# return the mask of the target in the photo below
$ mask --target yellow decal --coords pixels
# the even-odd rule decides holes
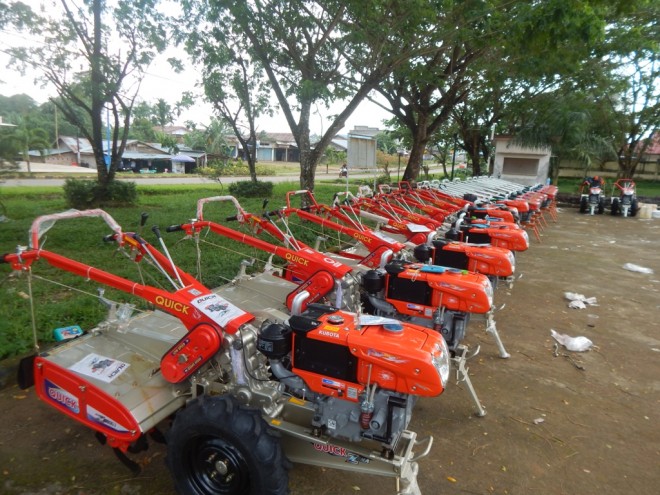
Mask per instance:
[[[308,266],[309,261],[306,259],[298,255],[290,253],[286,253],[285,255],[285,259],[292,262],[303,265],[304,266]]]
[[[359,232],[352,233],[354,238],[359,241],[366,244],[370,244],[373,240],[371,238]]]
[[[170,309],[183,314],[188,315],[188,311],[189,307],[179,302],[169,299],[165,298],[162,296],[157,296],[155,299],[155,303],[165,308]]]

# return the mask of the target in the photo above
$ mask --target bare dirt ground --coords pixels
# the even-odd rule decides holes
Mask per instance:
[[[423,494],[531,494],[550,495],[657,494],[660,480],[660,220],[580,215],[574,207],[561,210],[558,223],[551,223],[543,232],[541,244],[532,239],[532,249],[518,256],[518,273],[524,274],[511,290],[502,285],[496,290],[496,302],[507,306],[497,314],[498,327],[511,359],[499,359],[494,343],[475,319],[469,325],[467,344],[481,346],[481,353],[469,363],[472,380],[488,414],[476,419],[467,393],[453,382],[441,397],[418,401],[410,427],[421,436],[432,434],[436,440],[429,456],[420,461],[419,483]],[[164,466],[165,447],[157,444],[138,457],[144,472],[135,478],[115,458],[110,448],[99,446],[91,432],[37,401],[32,390],[22,391],[11,384],[0,392],[0,492],[7,494],[113,494],[144,495],[172,493],[170,477]],[[292,494],[394,494],[394,481],[298,465],[289,473]],[[550,329],[573,336],[585,335],[598,347],[587,353],[554,352]],[[597,298],[598,305],[581,310],[569,309],[563,293],[574,292]],[[652,275],[622,269],[627,262],[655,270]],[[587,326],[588,314],[599,316],[594,327]]]

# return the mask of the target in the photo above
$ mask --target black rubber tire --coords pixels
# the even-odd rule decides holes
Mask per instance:
[[[588,200],[586,197],[582,197],[580,201],[579,212],[582,213],[586,213],[587,211]]]
[[[639,204],[637,200],[638,199],[633,199],[631,203],[631,204],[629,212],[629,216],[634,217],[635,217],[639,209]]]
[[[618,198],[614,198],[612,201],[611,206],[611,215],[614,216],[618,214],[619,212],[619,202]]]
[[[597,209],[597,213],[599,214],[603,214],[605,209],[605,205],[604,198],[601,197],[599,200]]]
[[[173,477],[177,493],[188,495],[278,495],[288,493],[288,469],[291,465],[284,455],[277,435],[264,421],[258,411],[240,406],[234,398],[227,396],[208,397],[203,395],[178,413],[168,434],[167,465]],[[227,472],[220,475],[218,468]]]

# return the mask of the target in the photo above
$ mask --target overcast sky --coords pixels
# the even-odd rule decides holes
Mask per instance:
[[[184,91],[200,92],[196,85],[199,78],[196,70],[191,68],[182,74],[173,73],[165,59],[172,53],[159,57],[150,67],[140,89],[138,99],[153,103],[160,97],[173,106]],[[43,88],[34,83],[34,75],[22,76],[17,72],[6,69],[0,73],[0,94],[7,96],[18,94],[27,94],[40,104],[44,102],[56,93],[52,87]],[[343,131],[346,132],[357,125],[384,128],[382,121],[391,116],[372,102],[364,101],[349,118]],[[313,110],[310,125],[312,132],[319,134],[327,130],[331,122],[324,116],[336,114],[343,109],[343,105],[339,104],[328,110],[320,106]],[[0,67],[7,67],[9,58],[4,52],[8,47],[24,45],[27,40],[20,34],[6,29],[0,31]],[[212,116],[212,108],[207,104],[201,103],[184,113],[174,123],[183,125],[185,121],[191,120],[197,123],[207,124]],[[283,116],[276,114],[273,118],[267,117],[261,118],[258,123],[259,130],[269,132],[291,132]],[[44,3],[39,0],[22,0],[35,8]]]

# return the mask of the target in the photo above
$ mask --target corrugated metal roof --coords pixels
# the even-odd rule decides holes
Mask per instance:
[[[130,151],[125,151],[122,156],[123,159],[129,159],[152,160],[171,160],[173,157],[173,155],[166,154],[150,153],[132,152]]]

